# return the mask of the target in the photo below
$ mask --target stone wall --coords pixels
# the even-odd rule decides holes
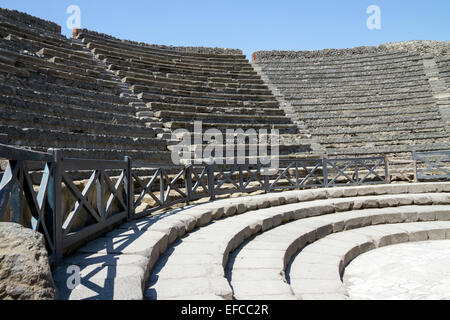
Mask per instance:
[[[398,43],[389,43],[374,47],[361,47],[346,49],[328,49],[317,51],[263,51],[255,53],[253,65],[258,69],[274,93],[290,106],[286,109],[291,118],[305,127],[308,132],[326,149],[326,154],[331,157],[349,157],[387,154],[402,157],[411,157],[411,151],[428,151],[448,149],[449,137],[443,117],[448,89],[444,81],[445,63],[438,72],[438,67],[430,67],[430,62],[449,56],[449,42],[427,41],[409,41]],[[443,81],[435,82],[440,77]]]

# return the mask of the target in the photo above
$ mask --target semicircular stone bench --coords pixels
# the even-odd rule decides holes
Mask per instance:
[[[348,295],[341,278],[345,268],[356,257],[371,250],[384,246],[406,242],[450,239],[450,221],[434,221],[430,222],[424,222],[406,223],[370,226],[330,235],[306,247],[294,260],[290,269],[290,287],[298,299],[311,300],[348,299]]]
[[[145,285],[158,259],[163,263],[169,257],[188,255],[179,263],[185,266],[185,283],[189,277],[186,271],[191,261],[195,260],[189,251],[182,252],[180,243],[171,246],[175,241],[190,232],[201,240],[195,250],[196,254],[202,254],[202,250],[214,252],[215,261],[219,262],[218,275],[207,270],[208,278],[201,284],[197,282],[198,291],[191,285],[187,291],[185,286],[174,286],[169,284],[169,288],[180,288],[178,292],[156,293],[155,288],[150,287],[146,291],[147,298],[155,298],[202,297],[231,299],[232,295],[231,289],[223,274],[229,254],[248,238],[256,233],[270,229],[284,223],[304,217],[365,208],[387,207],[403,205],[412,205],[447,204],[450,190],[450,183],[420,183],[415,184],[381,185],[292,191],[229,199],[224,199],[174,210],[163,214],[125,223],[118,228],[80,248],[75,254],[65,259],[64,264],[54,272],[54,279],[58,289],[60,299],[144,299]],[[80,267],[81,285],[72,290],[67,284],[71,276],[67,268],[72,265]],[[212,231],[216,233],[206,243],[204,238]],[[186,237],[181,242],[195,242],[194,238]],[[227,231],[225,223],[229,226]],[[202,240],[203,231],[205,235]]]
[[[302,249],[301,253],[305,252],[313,245],[320,242],[322,238],[327,237],[333,238],[335,232],[339,234],[348,230],[358,230],[363,227],[373,225],[397,224],[421,221],[443,221],[450,220],[450,205],[433,205],[429,206],[407,205],[406,206],[356,210],[306,218],[288,223],[263,233],[243,245],[231,255],[227,268],[227,276],[233,288],[234,297],[239,300],[280,300],[297,299],[288,283],[286,282],[286,278],[292,277],[292,270],[285,278],[285,270],[289,268],[289,263],[296,252]],[[317,268],[325,268],[317,264]],[[330,246],[331,250],[334,250],[334,246]],[[320,254],[314,258],[321,258]]]

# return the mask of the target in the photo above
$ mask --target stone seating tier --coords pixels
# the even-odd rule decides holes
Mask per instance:
[[[92,53],[99,59],[101,60],[106,58],[119,64],[122,62],[127,62],[131,65],[137,68],[151,68],[156,71],[159,69],[164,70],[177,70],[181,73],[194,74],[215,74],[219,75],[224,74],[231,74],[245,78],[246,77],[250,77],[255,75],[254,71],[249,65],[244,69],[237,69],[233,67],[229,67],[221,69],[214,68],[208,67],[202,67],[195,65],[185,65],[181,63],[171,62],[170,61],[165,63],[150,61],[152,60],[145,60],[138,56],[132,56],[135,58],[128,58],[119,56],[109,53],[98,54],[98,50],[92,48]]]
[[[448,220],[450,205],[438,205],[433,207],[407,206],[396,208],[370,209],[334,214],[292,222],[273,229],[251,240],[233,255],[228,266],[235,298],[239,300],[255,300],[264,296],[273,299],[302,300],[347,300],[349,295],[344,287],[341,278],[346,266],[359,255],[380,247],[404,242],[446,239],[450,236],[450,221],[432,221],[444,219]],[[314,242],[311,230],[316,228],[316,237],[320,239]],[[251,263],[259,260],[257,265],[252,268]],[[301,249],[297,256],[293,256],[294,251]],[[261,251],[265,245],[267,251]],[[326,226],[327,222],[332,224]]]
[[[361,110],[362,113],[364,110],[368,110],[373,111],[376,106],[381,109],[386,108],[397,110],[400,108],[410,106],[411,108],[428,106],[434,107],[436,104],[436,99],[427,95],[426,97],[414,98],[409,99],[405,98],[401,101],[382,101],[375,104],[372,102],[361,103],[355,104],[344,103],[338,104],[324,104],[321,106],[307,107],[311,104],[304,104],[296,103],[295,106],[296,111],[301,112],[311,112],[315,110],[319,112],[340,111]]]
[[[6,19],[9,21],[13,21],[20,24],[28,25],[47,31],[45,32],[60,33],[62,28],[55,23],[38,18],[15,10],[11,10],[0,8],[0,16],[2,20]]]
[[[247,83],[243,81],[236,81],[230,82],[228,79],[224,78],[205,77],[201,78],[201,77],[190,79],[185,78],[181,75],[175,74],[171,74],[153,73],[153,75],[149,75],[144,72],[137,73],[124,71],[118,71],[115,72],[117,76],[121,78],[132,77],[141,78],[160,83],[160,85],[176,85],[199,86],[204,85],[206,82],[210,88],[225,89],[233,89],[237,90],[240,89],[244,90],[249,89],[264,90],[268,89],[267,85],[262,83],[262,80],[254,81],[256,83]]]
[[[232,70],[226,71],[218,71],[202,69],[189,69],[180,67],[175,64],[161,65],[140,62],[135,60],[131,61],[116,60],[108,57],[97,57],[105,63],[109,65],[114,64],[110,69],[130,71],[137,73],[142,70],[165,73],[172,73],[189,76],[198,77],[210,77],[225,78],[243,80],[250,80],[257,79],[256,73],[252,72],[236,72]]]
[[[152,55],[139,51],[137,55],[135,51],[131,52],[126,50],[122,51],[118,50],[113,47],[106,48],[94,41],[87,44],[87,48],[89,48],[94,55],[101,56],[105,56],[111,59],[122,61],[130,61],[155,65],[164,66],[175,64],[181,69],[194,70],[206,70],[220,72],[226,71],[245,72],[253,73],[253,70],[246,60],[234,61],[230,63],[207,61],[204,62],[195,60],[191,60],[185,61],[185,59],[168,59],[168,57],[164,58],[158,55]]]
[[[62,299],[86,299],[91,297],[115,299],[143,299],[142,287],[148,278],[145,294],[148,299],[170,299],[181,298],[194,299],[200,296],[219,299],[232,299],[233,291],[225,277],[225,270],[233,251],[253,235],[271,230],[292,221],[305,224],[309,229],[307,238],[301,236],[285,254],[293,256],[305,239],[318,240],[331,233],[375,224],[400,223],[419,221],[449,220],[449,183],[424,183],[335,188],[284,192],[230,199],[225,199],[175,210],[160,216],[150,217],[127,223],[82,248],[74,255],[65,259],[65,265],[75,264],[81,266],[83,275],[97,270],[79,290],[67,291],[65,284],[67,276],[64,265],[54,273],[55,279]],[[99,290],[91,291],[92,283],[100,284]],[[281,272],[285,259],[275,264]],[[278,244],[274,241],[271,246]]]
[[[105,34],[101,34],[90,30],[82,29],[84,30],[77,30],[76,38],[81,39],[89,38],[105,45],[109,48],[112,47],[121,48],[125,50],[129,50],[131,49],[142,52],[147,53],[151,52],[165,56],[169,58],[183,58],[187,59],[191,58],[197,60],[214,61],[218,60],[225,61],[244,60],[245,58],[241,50],[233,49],[210,48],[198,47],[171,47],[159,45],[151,45],[125,40],[121,40]],[[89,41],[84,41],[88,43]]]
[[[262,69],[267,71],[280,69],[283,70],[287,70],[289,65],[293,68],[312,69],[320,68],[324,70],[333,69],[343,69],[341,70],[353,69],[360,70],[365,67],[371,68],[383,65],[391,66],[396,63],[419,63],[421,60],[420,54],[416,52],[393,52],[389,53],[376,55],[372,54],[366,55],[355,55],[351,57],[339,57],[307,58],[292,60],[285,59],[273,60],[255,60]]]
[[[367,47],[337,50],[327,50],[307,52],[287,51],[255,52],[253,65],[267,82],[279,101],[284,101],[286,114],[297,124],[310,134],[326,151],[329,156],[361,156],[387,153],[396,156],[414,150],[428,151],[446,149],[450,140],[443,118],[443,111],[430,84],[429,73],[424,66],[424,60],[430,57],[422,51],[444,52],[442,43],[414,42],[389,44],[376,47]]]
[[[448,88],[450,88],[450,56],[444,56],[437,60],[437,64],[439,69],[439,74],[444,80],[447,85]]]
[[[284,111],[277,108],[266,107],[258,109],[244,106],[236,106],[232,107],[222,106],[192,105],[186,104],[178,104],[164,103],[150,102],[150,107],[154,112],[163,111],[173,111],[203,113],[207,113],[212,111],[216,111],[220,113],[224,113],[229,112],[233,114],[252,115],[266,115],[279,116],[284,115]],[[144,111],[148,109],[144,108],[141,110]]]
[[[274,96],[269,92],[265,92],[262,94],[257,93],[251,94],[245,94],[240,92],[230,93],[223,93],[222,90],[204,90],[195,88],[195,89],[184,88],[176,89],[169,87],[134,85],[137,84],[152,84],[148,82],[141,80],[128,78],[124,78],[123,81],[124,82],[132,84],[131,89],[135,94],[144,93],[149,93],[165,95],[184,96],[197,97],[202,98],[221,99],[225,100],[252,101],[276,101]]]
[[[428,81],[422,73],[418,73],[403,77],[390,79],[385,77],[383,78],[377,79],[376,83],[372,83],[371,78],[367,79],[358,79],[357,81],[341,79],[339,83],[314,81],[314,83],[306,82],[300,82],[296,79],[289,80],[284,78],[279,80],[275,79],[272,82],[281,88],[279,89],[289,89],[295,87],[297,84],[299,89],[319,91],[320,88],[327,88],[335,90],[344,90],[351,91],[356,89],[356,91],[363,88],[367,88],[368,90],[378,88],[386,88],[384,87],[392,88],[392,84],[398,84],[400,88],[409,86],[413,87],[421,83],[426,85],[427,81]]]
[[[57,104],[62,108],[69,107],[78,108],[87,112],[108,113],[112,115],[109,119],[122,116],[133,118],[137,109],[129,103],[129,99],[107,93],[97,93],[93,90],[88,90],[84,89],[39,82],[33,82],[33,89],[16,87],[11,85],[3,84],[0,85],[0,92],[2,95],[3,103],[10,103],[15,106],[15,100],[19,106],[21,100],[31,104],[36,103],[40,105],[45,104]],[[84,117],[80,113],[79,117]]]
[[[153,102],[160,103],[171,103],[176,104],[195,105],[215,107],[218,106],[240,107],[259,108],[274,108],[279,107],[279,103],[275,100],[265,101],[249,101],[235,100],[217,99],[209,98],[191,97],[187,97],[171,95],[161,95],[144,92],[145,93],[139,93],[137,97],[148,104]]]
[[[346,49],[328,49],[312,51],[260,51],[253,54],[253,60],[260,62],[278,60],[300,60],[304,59],[313,60],[315,59],[322,60],[358,59],[368,57],[378,57],[384,55],[394,55],[400,53],[409,53],[413,52],[423,54],[431,53],[432,54],[438,56],[446,55],[450,49],[448,41],[413,41],[386,43],[378,46],[357,47]]]
[[[166,79],[163,81],[155,81],[152,75],[151,77],[143,78],[126,77],[122,78],[122,82],[132,84],[132,90],[136,92],[148,90],[152,88],[170,89],[172,90],[183,91],[198,92],[199,94],[216,92],[220,94],[229,94],[230,97],[243,95],[254,96],[272,96],[272,93],[266,88],[260,89],[240,87],[216,86],[205,86],[205,83],[199,82],[191,84],[182,84]]]

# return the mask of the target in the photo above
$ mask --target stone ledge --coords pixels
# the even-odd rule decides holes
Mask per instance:
[[[257,61],[291,59],[307,58],[328,57],[344,56],[348,55],[373,54],[381,53],[402,52],[434,53],[438,55],[442,55],[447,54],[449,47],[449,41],[407,41],[405,42],[396,42],[388,43],[377,46],[364,46],[345,49],[328,49],[312,51],[260,51],[254,52],[252,56],[253,61]]]
[[[206,266],[219,270],[219,266],[226,266],[228,259],[229,253],[239,246],[246,239],[259,232],[274,228],[281,224],[293,219],[299,219],[322,214],[326,214],[333,209],[327,206],[319,206],[317,211],[303,212],[305,208],[301,204],[297,204],[300,215],[293,215],[292,205],[279,206],[280,212],[274,212],[269,208],[251,212],[220,221],[201,229],[177,242],[173,248],[162,260],[150,280],[150,288],[146,290],[153,293],[146,298],[155,299],[174,299],[179,294],[199,294],[199,292],[190,292],[191,288],[183,286],[178,289],[167,292],[165,288],[176,283],[177,279],[183,280],[201,278],[222,278],[218,272],[197,274],[200,269]],[[270,266],[282,270],[283,259],[276,261],[269,259],[252,259],[240,260],[239,268],[245,268],[266,269]],[[307,224],[308,232],[312,236],[311,241],[329,234],[332,230],[331,225],[316,220],[314,221],[300,220]],[[174,265],[184,265],[190,258],[195,267],[186,269],[181,273],[169,273],[165,268],[171,269]],[[280,250],[276,242],[267,242],[262,246],[251,249],[258,250]],[[409,201],[403,196],[397,197],[399,201],[405,203],[415,199],[422,204],[425,195],[409,195]],[[205,286],[201,294],[213,294]],[[229,290],[220,297],[227,299],[230,295]],[[450,212],[447,207],[446,216]],[[445,195],[445,201],[450,200]],[[327,201],[325,200],[318,200],[314,202]],[[214,242],[205,242],[210,239]],[[371,202],[367,199],[369,207]]]

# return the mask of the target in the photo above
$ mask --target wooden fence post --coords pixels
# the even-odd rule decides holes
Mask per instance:
[[[322,159],[322,164],[323,178],[323,187],[328,187],[328,170],[327,166],[328,166],[327,158],[325,157],[323,158]]]
[[[385,154],[385,174],[387,183],[390,184],[391,182],[391,176],[390,163],[389,158],[387,154]]]
[[[215,182],[214,169],[215,165],[214,163],[206,166],[208,166],[207,173],[208,171],[208,186],[210,193],[210,200],[215,200]]]
[[[125,186],[124,190],[125,192],[127,204],[128,219],[131,220],[135,212],[134,211],[134,190],[132,172],[132,160],[129,156],[125,156],[124,160],[126,164],[126,169]]]
[[[186,205],[189,205],[191,199],[193,199],[192,190],[192,174],[193,168],[191,164],[190,164],[185,167],[185,171],[184,175],[185,181],[186,201]]]
[[[52,173],[52,178],[50,182],[49,195],[52,208],[53,220],[53,227],[54,253],[54,265],[58,265],[62,262],[63,252],[63,231],[62,227],[63,223],[62,200],[62,164],[63,158],[61,149],[49,149],[53,156]]]

